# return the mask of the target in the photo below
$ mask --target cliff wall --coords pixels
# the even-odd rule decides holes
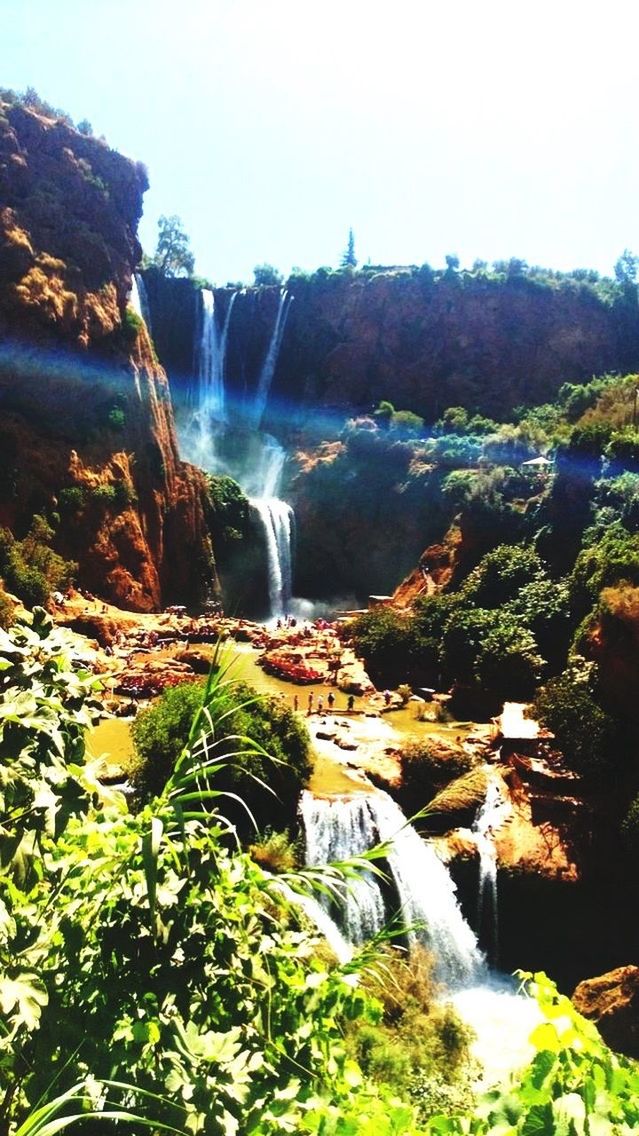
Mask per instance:
[[[292,277],[286,285],[291,301],[268,406],[272,425],[310,416],[320,408],[344,413],[368,409],[387,398],[399,408],[411,409],[433,422],[447,406],[457,405],[501,419],[519,404],[549,401],[563,382],[584,380],[607,371],[629,371],[639,363],[639,313],[634,289],[600,289],[571,277],[556,279],[522,274],[510,276],[469,273],[390,269],[316,274],[312,277]],[[279,287],[245,288],[236,295],[230,326],[227,355],[228,392],[240,400],[255,386],[277,313]],[[184,281],[162,281],[147,275],[152,311],[159,314],[158,324],[170,324],[170,336],[157,331],[158,352],[178,390],[191,374],[196,305],[195,287]],[[233,290],[215,289],[218,320],[222,322]]]
[[[179,461],[168,384],[143,324],[127,306],[133,269],[142,253],[135,234],[147,182],[144,168],[57,120],[44,118],[21,106],[2,103],[0,111],[0,522],[22,537],[35,513],[43,514],[54,525],[56,550],[79,561],[79,583],[114,602],[145,611],[174,599],[194,599],[212,577],[212,559],[204,517],[204,485],[201,473]]]

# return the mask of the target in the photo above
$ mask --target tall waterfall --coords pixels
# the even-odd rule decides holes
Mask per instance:
[[[275,370],[292,298],[284,288],[280,293],[279,305],[266,355],[260,371],[257,387],[249,414],[249,418],[254,428],[259,429],[265,410]]]
[[[231,319],[238,292],[231,293],[221,327],[216,310],[216,294],[210,289],[202,289],[194,351],[194,368],[196,383],[196,404],[192,422],[180,435],[187,458],[211,472],[231,474],[238,481],[249,498],[263,531],[267,560],[269,605],[271,618],[288,612],[292,593],[294,516],[292,509],[279,498],[285,456],[283,448],[275,438],[259,430],[267,402],[292,298],[282,288],[266,352],[248,409],[235,421],[226,391],[227,371],[227,351]],[[232,438],[233,451],[227,442]]]
[[[455,888],[449,873],[431,845],[423,841],[391,798],[386,793],[358,794],[351,798],[319,799],[305,791],[300,806],[306,834],[307,863],[317,865],[356,855],[380,842],[389,845],[386,857],[396,899],[410,942],[424,942],[434,953],[436,976],[450,986],[466,985],[481,976],[485,964],[472,930],[464,919],[456,899]],[[388,917],[394,915],[372,873],[350,888],[345,899],[343,923],[346,936],[359,943],[382,928]]]
[[[252,505],[258,513],[265,535],[268,569],[268,585],[270,612],[272,618],[287,614],[292,596],[292,558],[294,513],[290,506],[276,497],[250,498]]]
[[[230,321],[234,303],[237,293],[233,293],[230,298],[221,332],[218,329],[215,306],[215,296],[211,289],[202,289],[201,296],[200,336],[196,351],[197,385],[197,400],[201,422],[208,427],[211,419],[219,423],[225,421],[225,367],[226,351]]]

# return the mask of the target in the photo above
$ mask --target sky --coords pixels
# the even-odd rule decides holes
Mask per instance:
[[[253,280],[253,267],[266,261],[283,271],[338,265],[352,227],[360,263],[443,265],[446,254],[458,255],[463,265],[515,256],[551,268],[593,267],[608,275],[624,247],[639,253],[639,104],[635,64],[639,9],[636,0],[347,0],[54,0],[0,0],[0,85],[22,90],[29,86],[76,121],[87,118],[112,147],[147,164],[151,180],[139,234],[146,252],[154,252],[159,215],[178,214],[190,239],[198,273],[218,283]]]

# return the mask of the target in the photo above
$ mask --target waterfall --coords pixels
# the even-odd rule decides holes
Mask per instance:
[[[268,585],[270,612],[272,619],[288,613],[292,592],[292,559],[293,511],[289,505],[276,497],[250,498],[252,505],[258,513],[265,535],[268,569]]]
[[[318,799],[305,791],[300,806],[306,834],[307,863],[316,865],[356,855],[380,842],[388,844],[386,859],[409,942],[423,942],[434,953],[436,977],[450,986],[466,985],[483,973],[484,962],[473,933],[461,913],[450,874],[430,844],[421,838],[392,799],[386,793],[358,794],[351,798]],[[358,943],[382,928],[389,915],[383,894],[373,875],[350,888],[346,897],[343,919],[345,933]]]
[[[477,920],[478,933],[485,935],[487,952],[492,963],[496,963],[498,956],[498,913],[497,890],[497,855],[493,833],[503,822],[510,809],[509,803],[505,797],[499,780],[493,776],[488,783],[485,800],[478,810],[471,830],[479,855],[478,911]]]
[[[292,298],[281,289],[277,312],[249,411],[237,422],[227,407],[226,376],[226,360],[231,318],[238,292],[231,293],[220,330],[213,290],[206,288],[201,290],[200,311],[194,348],[196,406],[190,424],[181,430],[180,437],[186,458],[210,472],[228,474],[238,481],[256,511],[263,531],[267,557],[270,617],[279,617],[288,611],[292,594],[294,517],[292,509],[278,497],[285,458],[284,448],[270,435],[261,433],[259,428],[266,406]]]
[[[150,334],[152,334],[149,301],[144,280],[140,274],[134,273],[132,277],[132,283],[130,297],[130,301],[131,305],[138,316],[143,319]]]
[[[284,332],[289,309],[292,299],[286,290],[282,289],[280,293],[279,305],[268,348],[259,376],[255,395],[249,413],[249,420],[255,429],[259,429],[266,406]]]
[[[200,333],[196,353],[197,385],[197,399],[202,430],[208,429],[210,419],[223,422],[225,397],[221,353],[221,345],[218,335],[215,307],[215,297],[212,289],[202,289],[201,294]]]

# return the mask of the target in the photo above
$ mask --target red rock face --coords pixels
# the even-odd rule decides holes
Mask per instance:
[[[610,369],[629,370],[636,363],[639,347],[639,324],[635,312],[604,304],[588,287],[544,285],[533,279],[501,280],[445,273],[436,280],[426,281],[417,271],[385,270],[323,280],[292,281],[288,287],[294,296],[274,385],[274,393],[292,400],[341,408],[368,408],[387,398],[399,409],[411,409],[433,422],[446,407],[460,405],[500,419],[518,404],[543,402],[552,398],[562,382],[586,379]]]
[[[575,990],[571,1000],[582,1015],[595,1022],[604,1040],[611,1048],[634,1057],[639,1054],[639,967],[628,964],[600,976],[582,981]]]
[[[110,150],[105,144],[22,108],[0,104],[0,338],[1,455],[0,519],[21,536],[36,511],[55,519],[57,550],[79,562],[79,583],[105,598],[144,612],[176,599],[192,601],[215,576],[204,516],[204,480],[199,471],[179,461],[168,384],[143,325],[126,314],[132,273],[141,251],[135,234],[147,181],[142,168]]]

